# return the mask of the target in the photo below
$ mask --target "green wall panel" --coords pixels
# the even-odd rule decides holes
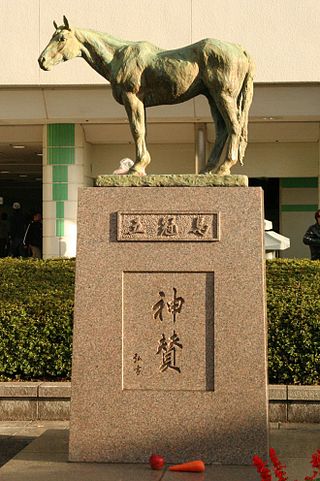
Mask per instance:
[[[56,236],[60,237],[64,236],[64,201],[68,201],[68,165],[71,165],[75,163],[75,124],[49,124],[47,127],[47,152],[48,164],[52,166],[52,198],[56,203]]]
[[[52,186],[52,196],[53,200],[58,201],[63,201],[68,200],[68,184],[66,183],[53,183]]]
[[[48,146],[75,146],[75,124],[49,124],[47,132],[48,134]]]
[[[72,147],[49,147],[48,150],[48,164],[74,164],[75,162],[75,149]]]
[[[318,208],[319,207],[315,204],[285,204],[281,206],[281,211],[284,212],[311,212],[309,211],[315,212]]]
[[[53,169],[52,176],[53,182],[68,182],[68,166],[64,165],[53,165]]]
[[[56,236],[59,237],[63,237],[64,235],[64,220],[62,219],[56,219]]]
[[[64,219],[64,202],[62,201],[57,201],[56,204],[56,218]]]
[[[304,178],[284,178],[280,179],[280,184],[282,188],[317,188],[318,186],[318,178],[316,177],[306,177]]]

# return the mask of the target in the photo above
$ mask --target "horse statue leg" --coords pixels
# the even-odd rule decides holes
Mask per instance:
[[[228,132],[223,118],[216,106],[213,98],[208,97],[208,101],[210,106],[212,116],[215,126],[215,140],[213,148],[210,155],[206,167],[200,173],[215,173],[218,169],[220,158],[228,136]]]
[[[123,95],[123,100],[130,125],[131,132],[136,146],[136,161],[129,171],[132,174],[142,176],[146,175],[145,168],[150,163],[151,159],[150,155],[147,149],[146,142],[145,110],[143,102],[136,97],[133,93],[127,92]]]
[[[221,89],[209,89],[210,95],[215,104],[208,98],[210,104],[212,115],[215,121],[217,130],[216,140],[213,151],[209,159],[208,170],[219,175],[230,175],[230,168],[239,161],[242,166],[247,143],[248,113],[252,101],[253,91],[253,71],[254,67],[250,64],[243,77],[235,76],[223,85]],[[218,156],[222,154],[224,134],[222,118],[228,135],[228,142],[226,152],[225,160],[219,163]]]
[[[253,94],[253,75],[254,67],[252,63],[251,64],[242,87],[240,98],[240,113],[241,133],[239,147],[239,160],[241,165],[243,165],[243,161],[246,149],[248,142],[248,116],[250,107],[252,102]]]
[[[233,96],[223,90],[219,95],[215,94],[215,102],[218,109],[224,120],[228,134],[228,142],[226,151],[225,160],[221,163],[216,172],[219,175],[230,175],[230,168],[238,162],[241,127],[238,117],[237,99]]]

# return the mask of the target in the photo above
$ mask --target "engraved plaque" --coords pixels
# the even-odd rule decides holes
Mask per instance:
[[[142,241],[163,242],[186,241],[197,242],[202,241],[211,242],[219,240],[219,217],[218,213],[189,212],[161,213],[131,212],[129,213],[117,212],[117,241]]]
[[[213,301],[214,281],[212,272],[123,272],[123,389],[162,390],[213,390]]]

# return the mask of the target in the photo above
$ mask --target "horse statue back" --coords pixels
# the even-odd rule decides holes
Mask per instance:
[[[242,165],[248,138],[248,113],[252,101],[254,65],[249,55],[241,46],[212,39],[205,39],[186,47],[173,50],[163,50],[145,41],[133,42],[120,40],[103,33],[70,27],[67,19],[63,16],[64,24],[60,27],[54,22],[55,31],[49,43],[40,55],[38,61],[42,70],[49,70],[58,63],[77,57],[82,57],[101,75],[110,82],[114,98],[125,107],[136,148],[136,161],[128,172],[137,175],[146,175],[145,170],[151,159],[146,145],[146,108],[159,105],[180,103],[202,94],[207,98],[216,130],[215,142],[203,173],[209,172],[224,175],[230,174],[230,168],[238,162]],[[221,158],[225,144],[225,157]]]

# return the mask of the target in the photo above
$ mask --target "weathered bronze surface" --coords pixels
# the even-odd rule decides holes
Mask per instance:
[[[205,39],[180,49],[165,51],[145,41],[122,41],[104,33],[70,27],[64,16],[64,25],[59,26],[54,22],[55,31],[49,43],[38,59],[40,67],[44,70],[49,70],[58,63],[77,57],[83,57],[91,67],[111,83],[114,98],[125,107],[136,147],[136,160],[129,172],[141,176],[145,175],[145,168],[151,161],[146,142],[146,108],[159,105],[181,103],[201,94],[207,98],[216,129],[216,139],[204,171],[221,175],[230,175],[230,168],[238,162],[242,164],[247,144],[248,113],[252,101],[254,65],[248,54],[241,46],[212,39]],[[221,160],[221,154],[227,142],[225,158]]]

